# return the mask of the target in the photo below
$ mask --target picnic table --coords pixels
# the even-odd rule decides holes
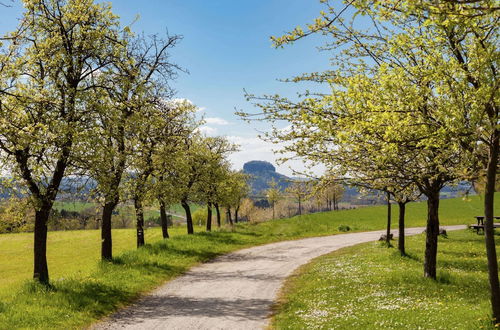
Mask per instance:
[[[477,224],[473,224],[468,227],[475,229],[478,234],[479,232],[479,230],[482,229],[484,233],[484,220],[485,216],[475,216],[476,220],[477,220]],[[493,226],[495,228],[500,228],[500,223],[494,223]],[[499,218],[500,220],[500,216],[494,216],[493,218],[498,220]]]

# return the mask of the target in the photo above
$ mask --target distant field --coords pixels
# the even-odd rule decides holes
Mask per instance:
[[[65,327],[70,328],[85,326],[91,321],[105,315],[145,291],[181,273],[198,262],[206,261],[220,254],[255,245],[284,240],[340,233],[339,225],[348,225],[352,230],[359,231],[382,229],[385,225],[385,207],[381,206],[314,214],[260,223],[239,224],[232,229],[228,228],[210,233],[203,233],[203,228],[195,228],[197,234],[188,236],[184,227],[176,227],[171,230],[173,238],[166,242],[162,240],[159,228],[147,229],[146,236],[147,247],[135,250],[135,229],[113,230],[114,255],[118,256],[119,263],[104,267],[99,264],[100,232],[96,230],[57,232],[49,232],[48,251],[49,272],[56,291],[49,296],[22,285],[32,277],[32,233],[0,235],[0,324],[5,324],[9,328]],[[442,200],[441,224],[468,224],[474,221],[473,216],[482,214],[482,198],[475,196],[469,202],[458,199]],[[409,204],[407,226],[424,226],[426,221],[426,202]],[[500,214],[500,194],[496,194],[496,214]],[[397,210],[395,209],[393,222],[397,222]],[[66,295],[82,292],[75,297]]]
[[[88,208],[97,206],[97,203],[92,202],[72,201],[56,201],[54,204],[54,209],[61,210],[80,212]]]
[[[448,199],[444,199],[440,201],[440,215],[441,223],[446,225],[461,224],[471,224],[475,222],[474,216],[483,214],[483,205],[484,201],[481,196],[471,196],[467,201],[460,198]],[[386,206],[375,206],[371,207],[362,207],[355,209],[338,211],[332,214],[337,219],[345,219],[346,224],[355,230],[366,228],[368,223],[372,223],[374,219],[383,219],[386,215]],[[406,224],[408,227],[425,226],[427,214],[426,202],[411,203],[407,204],[406,217]],[[303,216],[304,219],[316,219],[330,216],[328,212],[308,215]],[[393,213],[392,222],[397,228],[398,214],[398,206],[393,203],[392,207]],[[500,194],[496,193],[495,200],[496,214],[500,214]],[[368,229],[378,229],[373,226]]]
[[[75,201],[55,201],[54,208],[58,210],[65,210],[69,211],[80,212],[88,208],[93,207],[97,207],[97,203],[93,202]],[[159,217],[159,210],[158,206],[149,206],[145,208],[145,218],[155,217]],[[169,207],[169,211],[175,214],[179,215],[184,216],[185,212],[180,204],[174,204]],[[134,213],[133,205],[129,204],[121,204],[117,206],[117,210],[121,212],[126,211],[124,212]],[[191,210],[193,213],[202,206],[195,204],[190,204]]]

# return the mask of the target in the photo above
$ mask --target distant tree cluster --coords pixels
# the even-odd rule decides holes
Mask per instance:
[[[72,217],[84,222],[90,219],[82,214],[63,214],[52,209],[64,177],[87,176],[96,182],[95,194],[101,205],[102,259],[112,260],[112,214],[120,201],[133,200],[136,216],[137,246],[144,246],[144,206],[156,200],[159,204],[164,237],[168,237],[168,218],[165,210],[171,203],[180,202],[186,211],[188,233],[193,233],[189,202],[203,202],[237,212],[239,203],[246,192],[244,176],[231,170],[226,156],[237,148],[223,138],[203,136],[198,129],[201,122],[196,117],[197,107],[187,100],[175,99],[171,83],[181,69],[170,61],[170,51],[180,40],[181,36],[144,36],[133,33],[130,27],[121,25],[117,16],[112,13],[110,4],[91,0],[23,0],[24,12],[17,28],[0,39],[0,147],[2,163],[12,176],[13,187],[20,188],[22,195],[29,196],[29,204],[34,211],[34,278],[42,283],[50,283],[46,254],[49,222]],[[24,226],[22,219],[2,219],[2,226],[11,231]],[[207,231],[212,222],[207,221]]]
[[[273,219],[287,218],[311,213],[328,211],[341,210],[339,203],[343,196],[344,188],[341,183],[329,182],[323,180],[289,179],[287,185],[287,189],[281,189],[276,181],[272,180],[267,183],[268,188],[261,193],[255,201],[249,199],[245,199],[242,204],[242,213],[245,219],[249,221],[263,221]],[[342,208],[346,208],[345,204]],[[258,199],[261,197],[265,199]]]

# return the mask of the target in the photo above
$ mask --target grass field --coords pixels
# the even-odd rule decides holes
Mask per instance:
[[[202,232],[194,235],[184,235],[185,228],[172,229],[173,238],[167,241],[161,240],[159,229],[148,229],[146,235],[147,247],[135,250],[135,231],[129,229],[113,231],[115,262],[111,264],[99,264],[100,236],[99,231],[50,232],[48,246],[49,269],[53,286],[51,290],[41,289],[29,281],[32,270],[32,234],[16,234],[0,235],[0,328],[63,328],[83,326],[113,311],[165,281],[180,274],[199,262],[206,261],[218,255],[249,246],[282,240],[340,233],[338,227],[345,224],[357,231],[381,229],[385,227],[385,207],[374,207],[316,214],[255,224],[241,224],[234,228],[206,234]],[[469,201],[455,200],[443,200],[441,204],[441,224],[465,224],[474,222],[472,216],[482,214],[482,199],[474,197]],[[408,226],[423,226],[425,222],[425,203],[415,203],[408,206]],[[500,195],[496,195],[497,210],[500,202]]]
[[[97,269],[100,256],[100,230],[81,230],[77,231],[66,231],[48,232],[48,247],[47,251],[50,275],[55,280],[75,276],[84,276]],[[24,281],[32,276],[33,233],[23,233],[21,234],[8,234],[0,235],[0,279],[0,298],[20,288]],[[135,230],[129,229],[114,229],[113,234],[113,251],[116,256],[128,250],[133,250],[136,246]],[[161,229],[157,228],[146,229],[146,242],[153,243],[162,239]],[[172,227],[169,232],[174,236],[183,235],[187,231],[182,227]]]
[[[365,244],[340,250],[328,255],[319,257],[295,272],[294,276],[290,277],[281,292],[281,298],[275,309],[273,328],[282,329],[468,329],[493,328],[489,318],[490,312],[489,291],[484,243],[484,237],[468,230],[448,233],[448,238],[439,238],[438,281],[423,278],[423,252],[425,245],[424,234],[408,238],[407,245],[408,257],[401,257],[396,248],[388,249],[378,242]]]

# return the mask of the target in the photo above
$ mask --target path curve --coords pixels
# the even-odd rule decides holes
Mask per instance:
[[[341,248],[361,243],[377,240],[385,231],[372,231],[311,238],[275,243],[249,248],[218,257],[210,262],[194,267],[182,276],[170,281],[136,303],[118,312],[105,321],[94,326],[93,329],[246,329],[259,329],[267,326],[271,307],[285,279],[297,268],[314,258]],[[424,228],[406,228],[405,235],[415,235],[423,232]],[[443,226],[447,230],[465,229],[465,226]]]

